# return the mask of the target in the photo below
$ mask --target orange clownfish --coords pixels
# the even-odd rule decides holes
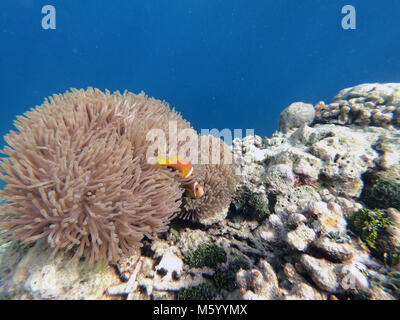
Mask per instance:
[[[201,198],[204,194],[204,190],[202,186],[196,182],[192,182],[191,184],[186,187],[186,191],[189,197],[194,198],[192,199],[197,199]]]
[[[166,156],[159,155],[157,158],[157,164],[161,165],[165,165],[181,172],[181,173],[180,177],[189,179],[193,177],[193,168],[192,164],[188,161],[179,156],[175,156],[170,159],[165,157]]]

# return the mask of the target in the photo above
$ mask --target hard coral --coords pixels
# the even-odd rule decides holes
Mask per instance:
[[[15,239],[28,243],[46,237],[49,245],[56,251],[61,248],[75,251],[75,257],[86,256],[92,262],[105,259],[114,262],[123,254],[130,254],[139,246],[143,236],[154,237],[156,233],[166,231],[170,220],[179,210],[183,189],[176,177],[176,173],[147,163],[146,152],[150,142],[146,140],[146,133],[153,128],[162,128],[168,138],[168,121],[177,121],[178,132],[191,126],[161,101],[140,95],[103,92],[90,88],[86,91],[73,89],[63,95],[55,95],[38,107],[19,117],[15,124],[18,131],[12,131],[4,138],[8,144],[3,151],[5,155],[0,164],[1,179],[7,184],[0,194],[7,200],[0,212],[0,230],[5,230],[0,236],[6,240]]]

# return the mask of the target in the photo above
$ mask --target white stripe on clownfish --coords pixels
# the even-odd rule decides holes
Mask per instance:
[[[194,184],[193,193],[195,199],[196,197],[196,188],[198,184],[198,182],[195,182]]]
[[[184,178],[187,178],[191,176],[193,172],[193,168],[192,166],[190,170]]]

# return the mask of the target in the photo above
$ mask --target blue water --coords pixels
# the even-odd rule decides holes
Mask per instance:
[[[256,134],[270,136],[277,128],[279,113],[293,101],[316,103],[320,100],[328,102],[340,89],[366,82],[400,82],[400,0],[369,1],[363,0],[274,0],[224,0],[115,0],[111,1],[89,0],[0,0],[0,137],[9,131],[16,116],[43,102],[44,97],[65,91],[71,87],[84,88],[91,86],[103,89],[138,92],[143,90],[149,95],[170,102],[198,131],[202,128],[254,129]],[[341,26],[341,7],[351,3],[356,9],[356,30],[344,30]],[[43,30],[41,26],[42,8],[46,3],[56,7],[56,30]]]

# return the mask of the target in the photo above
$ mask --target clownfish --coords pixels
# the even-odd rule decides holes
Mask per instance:
[[[188,161],[179,156],[175,156],[170,159],[165,157],[166,156],[159,155],[157,158],[157,164],[161,165],[165,165],[181,172],[180,178],[184,178],[189,179],[193,177],[193,168],[192,164]]]
[[[202,186],[196,182],[194,182],[192,183],[186,187],[186,191],[189,197],[194,198],[192,199],[197,199],[201,198],[204,194],[204,190]]]

